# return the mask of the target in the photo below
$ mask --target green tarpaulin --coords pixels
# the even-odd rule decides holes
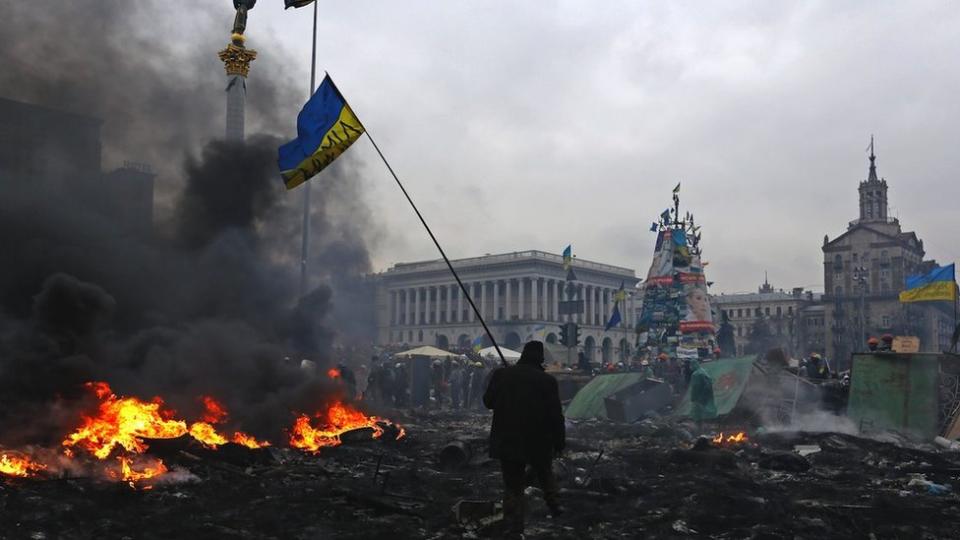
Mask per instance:
[[[893,430],[911,433],[928,440],[939,434],[939,391],[941,355],[929,353],[906,354],[888,353],[873,354],[854,354],[853,359],[847,415],[863,431]]]
[[[622,389],[645,379],[641,372],[603,374],[595,377],[576,394],[565,410],[566,418],[577,420],[597,418],[607,418],[604,399]]]
[[[726,415],[735,407],[743,392],[750,377],[752,369],[754,357],[729,358],[710,362],[701,363],[701,367],[713,380],[714,401],[718,415]],[[681,416],[690,416],[692,411],[689,388],[674,414]]]

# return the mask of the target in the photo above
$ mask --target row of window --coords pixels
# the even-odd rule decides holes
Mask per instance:
[[[729,319],[738,319],[754,317],[760,317],[761,315],[770,316],[774,314],[779,317],[783,315],[783,311],[781,306],[777,306],[773,312],[769,306],[761,309],[760,307],[753,308],[753,315],[751,315],[751,308],[744,308],[721,310]],[[788,306],[786,313],[788,316],[792,316],[794,312],[793,306]]]
[[[871,255],[868,251],[861,254],[851,253],[851,259],[853,264],[859,264],[860,262],[869,263]],[[879,262],[883,265],[889,264],[890,260],[887,250],[882,250],[880,256]],[[844,262],[841,254],[835,254],[834,259],[834,268],[843,268]]]

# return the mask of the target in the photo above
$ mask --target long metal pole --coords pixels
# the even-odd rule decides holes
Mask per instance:
[[[364,126],[364,131],[376,151],[413,209],[435,245],[460,288],[464,296],[490,339],[493,346],[500,357],[501,362],[504,367],[509,365],[506,361],[502,352],[480,311],[475,304],[468,291],[434,234],[427,224],[424,218],[387,160],[367,129]]]
[[[308,283],[308,257],[310,230],[310,218],[311,182],[305,182],[303,193],[302,243],[301,250],[301,271],[299,291],[299,295],[301,298],[306,295]],[[316,87],[315,79],[316,75],[317,35],[318,5],[318,0],[314,2],[311,67],[310,89],[308,95],[308,101],[314,92]]]

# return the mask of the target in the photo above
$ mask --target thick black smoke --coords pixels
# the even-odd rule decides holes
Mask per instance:
[[[163,397],[186,416],[199,411],[199,396],[212,395],[225,402],[237,424],[260,436],[275,437],[288,425],[291,411],[311,411],[335,393],[329,382],[300,368],[301,357],[323,365],[337,361],[335,345],[345,337],[370,337],[373,298],[362,276],[371,270],[365,241],[374,222],[363,202],[358,166],[346,156],[325,172],[313,191],[310,293],[299,299],[300,196],[283,188],[276,171],[276,148],[283,140],[275,135],[254,135],[243,143],[221,141],[225,80],[215,51],[224,46],[232,17],[229,3],[169,2],[145,3],[116,0],[74,0],[70,2],[18,2],[6,7],[0,30],[0,96],[103,118],[104,161],[147,160],[157,169],[158,216],[153,236],[133,234],[73,192],[30,189],[32,179],[0,172],[0,402],[0,443],[53,442],[75,418],[75,404],[83,395],[84,381],[107,380],[119,393]],[[276,85],[272,81],[292,81],[297,70],[276,60],[289,56],[266,36],[256,35],[256,10],[251,13],[249,40],[260,51],[248,87],[248,125],[267,133],[289,133],[304,91],[297,86]]]

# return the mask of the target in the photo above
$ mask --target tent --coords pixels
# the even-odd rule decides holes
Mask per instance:
[[[501,346],[500,349],[505,359],[510,360],[517,360],[521,357],[521,353]],[[477,353],[482,357],[491,357],[498,360],[500,358],[495,347],[491,346],[483,349]]]
[[[422,356],[434,358],[444,358],[449,357],[456,358],[460,356],[460,355],[453,353],[431,346],[423,346],[417,348],[395,354],[394,357],[407,357]]]
[[[737,404],[743,394],[752,373],[754,356],[747,357],[727,358],[711,362],[700,363],[702,367],[713,380],[713,392],[718,416],[729,414]],[[676,414],[682,416],[689,416],[693,407],[690,401],[690,393],[689,388],[676,410]]]
[[[564,413],[566,418],[577,420],[582,420],[596,418],[607,418],[607,414],[604,399],[620,390],[644,380],[645,376],[639,372],[624,372],[619,373],[602,374],[595,377],[585,386],[579,390],[567,407]]]

